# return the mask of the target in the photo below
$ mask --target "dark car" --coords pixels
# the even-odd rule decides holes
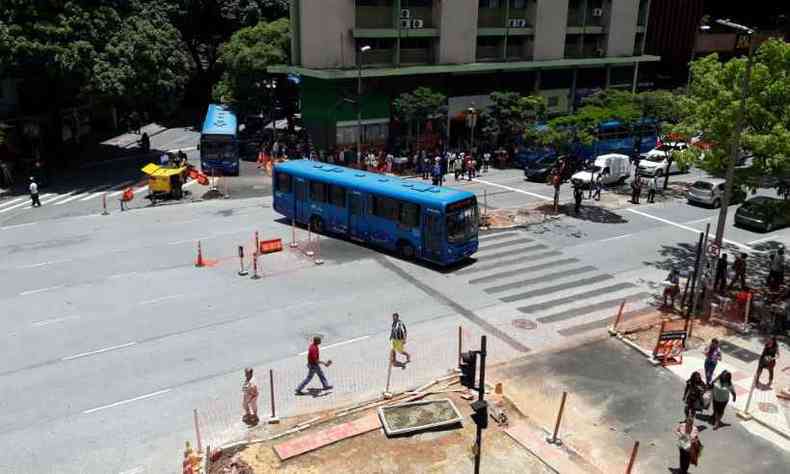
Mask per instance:
[[[790,201],[763,196],[759,196],[748,200],[740,206],[735,215],[735,226],[757,229],[766,232],[770,232],[780,227],[790,226]]]
[[[559,168],[562,162],[565,161],[561,178],[563,182],[568,180],[575,173],[585,168],[585,160],[581,157],[564,155],[559,157],[547,157],[541,158],[530,163],[524,168],[524,175],[526,180],[546,182],[553,169]]]

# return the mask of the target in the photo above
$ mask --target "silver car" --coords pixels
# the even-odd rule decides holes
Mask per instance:
[[[725,186],[726,180],[719,178],[704,178],[695,182],[688,190],[687,197],[689,204],[693,203],[702,204],[716,208],[720,207],[725,190]],[[745,194],[741,189],[733,189],[733,194],[730,200],[730,204],[743,201]]]

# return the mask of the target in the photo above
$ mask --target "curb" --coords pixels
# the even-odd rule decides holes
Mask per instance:
[[[647,351],[640,347],[635,343],[631,341],[626,338],[621,334],[616,332],[612,329],[609,329],[610,336],[614,337],[629,347],[638,352],[642,355],[647,358],[649,363],[654,366],[659,366],[661,365],[660,361],[656,360],[653,356],[653,354]]]
[[[739,418],[740,418],[745,422],[754,421],[767,429],[789,441],[790,441],[790,433],[785,432],[785,431],[777,428],[771,424],[755,416],[750,413],[745,413],[738,409],[737,413]]]

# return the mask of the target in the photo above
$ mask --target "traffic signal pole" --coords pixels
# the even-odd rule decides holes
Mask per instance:
[[[478,401],[482,402],[484,400],[485,392],[485,377],[486,353],[486,335],[481,335],[480,362],[480,377],[478,391]],[[479,474],[480,470],[480,465],[482,446],[482,437],[483,423],[477,423],[476,430],[475,468],[473,473]],[[487,416],[487,412],[486,410],[485,416]]]

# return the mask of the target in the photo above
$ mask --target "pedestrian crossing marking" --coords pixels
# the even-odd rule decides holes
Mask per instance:
[[[545,263],[506,271],[471,280],[467,283],[474,285],[490,282],[522,274],[551,268],[557,266],[561,266],[566,264],[578,262],[578,259],[574,258],[568,258]]]
[[[538,277],[514,282],[497,286],[484,289],[485,293],[492,294],[499,293],[515,289],[529,286],[538,283],[548,282],[570,276],[575,275],[592,272],[597,270],[597,268],[593,266],[585,266],[583,267],[573,268],[552,273],[544,274]]]
[[[566,290],[587,285],[603,282],[615,278],[611,275],[603,274],[587,278],[576,280],[570,282],[548,287],[542,288],[500,298],[503,302],[513,302],[537,296],[541,296]]]
[[[623,282],[589,291],[564,297],[557,298],[553,300],[517,308],[517,310],[523,313],[536,313],[540,311],[581,300],[587,299],[625,289],[635,287],[633,283]],[[607,280],[614,278],[610,275],[607,275]]]

